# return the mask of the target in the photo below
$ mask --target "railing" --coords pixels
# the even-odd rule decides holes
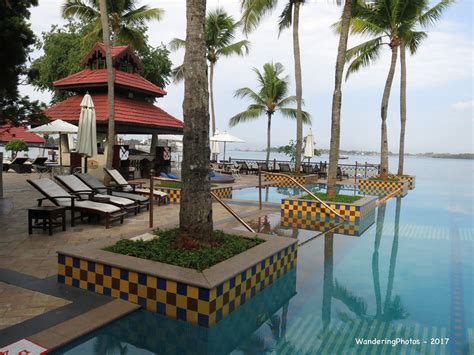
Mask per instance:
[[[264,175],[279,176],[289,179],[302,189],[313,198],[319,202],[330,211],[334,213],[337,216],[344,220],[345,220],[345,217],[340,214],[319,198],[303,185],[297,181],[297,180],[292,177],[288,175],[277,173],[264,172],[260,170],[259,171],[259,205],[261,210],[261,180],[260,176],[263,174]]]
[[[213,198],[218,202],[236,219],[249,231],[253,233],[257,233],[237,214],[237,213],[213,192],[211,191],[210,193]],[[181,180],[158,177],[152,177],[150,180],[152,185],[152,181],[161,181],[168,182],[166,181],[177,182],[181,182]]]
[[[372,164],[365,162],[363,163],[355,162],[355,164],[349,164],[339,163],[338,165],[341,169],[343,174],[348,176],[350,178],[357,179],[373,177],[379,175],[379,164]],[[295,162],[290,161],[271,159],[269,162],[268,167],[271,172],[278,172],[280,163],[287,164],[294,170]],[[229,162],[244,162],[251,168],[258,169],[258,163],[264,163],[267,161],[263,159],[234,159],[229,156]],[[302,162],[302,165],[309,165],[313,168],[318,166],[321,171],[327,171],[328,161],[320,161],[318,162]]]
[[[384,197],[380,199],[376,202],[376,205],[377,207],[382,204],[385,203],[391,198],[400,192],[403,188],[400,188],[390,193]]]

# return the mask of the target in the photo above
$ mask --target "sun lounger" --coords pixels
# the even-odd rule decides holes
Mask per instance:
[[[279,163],[280,172],[292,172],[290,165],[287,163]]]
[[[149,188],[142,188],[143,183],[136,183],[128,182],[117,170],[104,168],[104,171],[109,175],[116,185],[117,187],[121,188],[122,191],[127,192],[131,192],[136,193],[147,196],[150,194]],[[154,198],[157,200],[159,205],[164,202],[168,199],[168,194],[154,189],[153,194]]]
[[[15,172],[20,173],[31,173],[32,169],[31,170],[32,166],[31,163],[28,162],[28,158],[24,157],[16,157],[9,165],[8,169],[13,169]]]
[[[83,199],[89,199],[101,202],[103,201],[125,209],[128,211],[133,211],[136,215],[138,211],[138,204],[133,200],[122,197],[115,196],[107,194],[98,193],[91,188],[87,185],[75,175],[59,175],[54,177],[57,180],[72,193],[79,196]]]
[[[51,168],[45,164],[48,159],[48,157],[43,157],[37,156],[31,163],[31,164],[34,170],[38,173],[40,173],[40,178],[43,173],[49,173],[51,170]]]
[[[38,204],[40,207],[44,200],[49,200],[55,205],[64,207],[71,211],[71,226],[74,226],[77,218],[83,219],[84,214],[96,214],[105,217],[106,222],[105,227],[109,229],[111,222],[119,220],[123,224],[123,218],[126,213],[125,209],[110,204],[97,202],[89,200],[81,200],[80,197],[72,195],[66,191],[59,185],[55,182],[49,179],[39,179],[26,181],[46,197],[38,199]],[[80,212],[80,216],[76,218],[75,211]]]
[[[139,204],[139,208],[144,208],[149,209],[149,198],[145,196],[139,194],[135,194],[130,192],[117,191],[111,187],[106,186],[98,179],[94,176],[86,173],[77,173],[73,174],[81,180],[88,186],[98,193],[105,194],[111,194],[112,196],[116,196],[126,198],[134,201]]]

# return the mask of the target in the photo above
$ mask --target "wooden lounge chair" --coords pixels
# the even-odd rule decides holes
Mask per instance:
[[[140,209],[143,208],[149,209],[149,204],[150,202],[148,197],[133,193],[120,191],[116,191],[114,188],[105,186],[101,181],[94,176],[87,173],[77,173],[73,175],[78,177],[83,182],[92,189],[98,193],[103,194],[109,194],[113,196],[121,197],[135,201],[138,205]]]
[[[279,163],[280,172],[284,173],[287,172],[292,172],[292,170],[289,164],[287,163]]]
[[[121,197],[105,194],[98,193],[88,186],[81,180],[77,176],[73,175],[58,175],[54,177],[58,181],[67,189],[73,194],[79,196],[83,199],[88,199],[101,202],[109,203],[116,206],[121,207],[128,211],[133,211],[136,215],[138,212],[138,204],[133,200]]]
[[[31,163],[32,166],[35,171],[40,174],[40,178],[44,173],[49,173],[51,170],[51,168],[45,164],[48,159],[48,157],[41,157],[39,156],[35,158]]]
[[[150,192],[149,188],[143,188],[143,183],[136,183],[128,182],[120,173],[120,172],[115,169],[110,169],[104,168],[104,170],[111,178],[114,182],[116,187],[120,188],[122,192],[139,193],[137,194],[148,196]],[[163,201],[165,203],[168,198],[168,194],[154,189],[152,194],[157,201],[160,206]]]
[[[266,162],[257,162],[257,164],[258,168],[262,171],[264,171],[268,172],[269,170],[268,166],[267,166]]]
[[[343,172],[341,168],[342,167],[337,167],[337,178],[341,181],[344,179],[342,178],[347,178],[347,179],[349,178],[348,174]]]
[[[237,161],[237,163],[240,167],[240,172],[245,173],[247,176],[250,173],[255,173],[255,169],[253,169],[244,161]]]
[[[54,181],[44,178],[46,179],[28,180],[26,181],[42,194],[46,197],[38,199],[38,206],[41,206],[44,200],[50,200],[54,205],[64,207],[71,211],[71,226],[75,226],[75,220],[79,218],[83,221],[84,214],[95,214],[104,217],[106,222],[104,226],[108,229],[113,221],[120,220],[120,223],[123,223],[123,218],[126,213],[125,209],[110,204],[97,202],[89,200],[81,200],[80,197],[70,194]],[[80,216],[76,218],[75,211],[80,212]]]
[[[13,169],[15,172],[20,173],[31,173],[32,169],[32,167],[31,163],[28,163],[28,158],[24,157],[16,157],[9,165],[8,169]]]
[[[309,164],[304,164],[303,163],[302,168],[303,173],[307,174],[311,174],[313,170],[312,166]]]

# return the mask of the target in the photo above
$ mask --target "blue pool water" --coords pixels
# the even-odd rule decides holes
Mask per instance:
[[[323,234],[299,247],[297,268],[279,280],[211,329],[195,327],[141,310],[100,329],[55,352],[61,354],[258,354],[266,353],[289,354],[474,354],[474,261],[473,257],[474,235],[473,190],[474,164],[470,161],[442,160],[413,158],[407,160],[407,171],[417,175],[416,189],[401,199],[392,199],[377,210],[372,223],[361,236],[354,236],[332,233]],[[407,344],[389,345],[357,345],[356,340],[370,339],[393,340],[400,338]],[[295,237],[304,242],[319,232],[287,228],[288,237]],[[273,230],[278,224],[278,219],[271,223]]]
[[[267,186],[262,188],[262,202],[280,203],[282,198],[294,197],[300,195],[306,194],[304,190],[298,187],[277,187]],[[259,195],[259,189],[255,186],[250,188],[236,189],[232,191],[232,199],[254,201],[258,201]],[[358,190],[351,186],[337,186],[337,193],[344,195],[361,195]],[[313,192],[326,192],[326,184],[310,184],[305,186],[308,189]]]

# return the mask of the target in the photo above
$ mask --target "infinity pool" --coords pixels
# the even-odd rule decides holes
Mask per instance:
[[[372,222],[359,237],[332,232],[324,233],[313,239],[319,232],[312,230],[286,228],[286,236],[300,239],[297,269],[287,274],[210,330],[192,326],[141,310],[108,325],[55,352],[57,354],[249,354],[474,354],[474,281],[473,170],[474,164],[470,162],[445,160],[436,170],[431,164],[440,163],[420,159],[407,165],[407,169],[417,174],[417,188],[401,199],[392,199],[377,209]],[[270,224],[273,231],[280,223],[276,215]],[[375,339],[385,342],[378,345],[363,344]]]
[[[305,194],[304,190],[298,187],[271,187],[267,186],[262,188],[262,202],[280,203],[282,198],[286,198]],[[255,186],[250,188],[246,188],[233,190],[232,195],[232,199],[254,201],[258,201],[259,195],[259,190]],[[350,195],[362,195],[352,186],[337,186],[337,194]],[[304,186],[313,192],[326,192],[326,184],[312,184]]]

